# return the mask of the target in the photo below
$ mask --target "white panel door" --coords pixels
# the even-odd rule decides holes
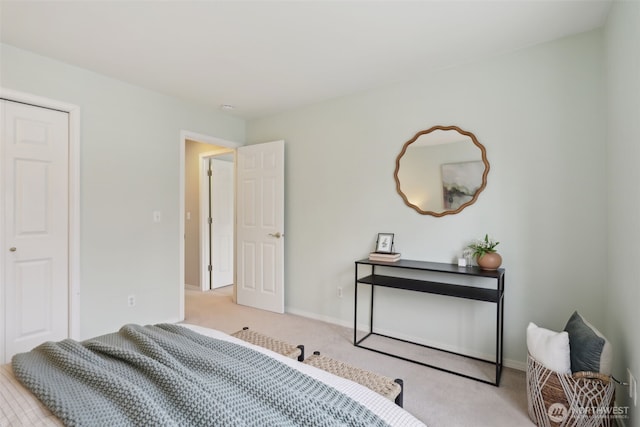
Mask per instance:
[[[69,325],[68,303],[69,299],[69,281],[68,262],[69,182],[68,174],[69,140],[68,113],[7,101],[0,101],[2,128],[0,145],[2,152],[2,214],[3,218],[2,243],[4,273],[2,277],[4,325],[4,360],[8,362],[13,354],[29,350],[47,340],[60,340],[68,337]]]
[[[212,171],[211,190],[212,234],[212,279],[211,288],[217,288],[233,284],[234,226],[234,162],[212,159],[211,164]]]
[[[237,258],[236,289],[237,303],[280,313],[284,313],[284,140],[267,143],[239,147],[237,151]]]

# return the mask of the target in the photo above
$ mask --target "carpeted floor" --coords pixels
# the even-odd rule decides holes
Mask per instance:
[[[190,290],[185,291],[186,307],[186,323],[196,324],[232,333],[245,326],[296,345],[304,343],[307,356],[317,350],[328,356],[392,378],[403,378],[405,385],[404,408],[431,427],[505,427],[534,426],[527,416],[527,404],[524,372],[507,368],[503,370],[500,388],[387,356],[353,346],[353,333],[351,329],[303,317],[287,314],[278,314],[235,304],[232,300],[230,287],[204,293]]]

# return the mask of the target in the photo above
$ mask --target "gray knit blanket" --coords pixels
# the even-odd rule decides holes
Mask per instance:
[[[163,324],[154,326],[125,325],[119,332],[80,342],[69,340],[46,343],[29,352],[14,356],[12,364],[16,377],[40,399],[65,425],[72,426],[308,426],[380,426],[386,424],[369,410],[346,395],[266,355],[241,345],[201,335],[178,325]]]

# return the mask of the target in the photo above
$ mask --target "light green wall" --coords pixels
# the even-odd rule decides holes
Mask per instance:
[[[640,2],[614,2],[606,27],[606,71],[608,118],[608,131],[607,135],[609,180],[607,205],[609,209],[608,227],[609,237],[609,276],[607,282],[606,310],[607,314],[607,335],[613,344],[616,370],[613,374],[626,381],[626,367],[630,367],[636,379],[640,379],[640,332],[638,328],[639,320],[637,316],[640,299],[640,284],[638,272],[638,261],[640,257],[640,195],[637,190],[640,179],[640,168],[638,164],[640,157]],[[626,388],[618,387],[616,397],[621,406],[629,406],[633,420],[627,421],[626,426],[640,426],[638,411],[629,401]]]
[[[179,320],[179,290],[183,280],[179,273],[179,187],[180,131],[185,130],[235,141],[244,141],[245,121],[226,116],[217,111],[188,103],[6,45],[1,45],[1,87],[78,105],[81,110],[80,160],[81,166],[81,231],[81,337],[85,338],[115,330],[126,322],[145,323]],[[156,210],[162,211],[162,223],[152,223],[152,212]],[[127,307],[127,295],[136,294],[137,307]]]
[[[526,359],[525,328],[529,321],[559,331],[576,308],[595,325],[605,326],[606,226],[605,113],[601,31],[595,31],[461,67],[432,72],[423,79],[337,99],[247,123],[248,143],[280,139],[286,140],[286,310],[351,325],[353,308],[353,262],[372,251],[377,232],[395,232],[396,248],[405,258],[453,263],[467,242],[488,233],[498,240],[506,271],[505,356],[511,365],[522,367]],[[405,142],[417,132],[435,125],[456,125],[475,134],[486,149],[491,168],[488,185],[476,203],[458,215],[439,218],[420,215],[405,205],[395,189],[393,175],[396,157]],[[400,294],[396,291],[380,296],[378,327],[408,337],[480,354],[493,352],[494,306],[427,295]],[[344,288],[344,298],[337,298],[337,286]]]

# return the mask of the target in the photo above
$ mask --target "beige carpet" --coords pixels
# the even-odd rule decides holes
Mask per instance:
[[[307,356],[317,350],[328,356],[392,378],[401,378],[405,381],[404,408],[430,427],[503,427],[533,426],[527,415],[527,404],[524,372],[507,368],[503,370],[500,388],[471,380],[353,346],[353,334],[352,329],[289,314],[278,314],[234,304],[231,295],[231,287],[204,293],[190,290],[186,290],[186,322],[200,325],[231,333],[245,326],[296,345],[304,343]],[[469,366],[470,373],[474,370],[474,366]]]

